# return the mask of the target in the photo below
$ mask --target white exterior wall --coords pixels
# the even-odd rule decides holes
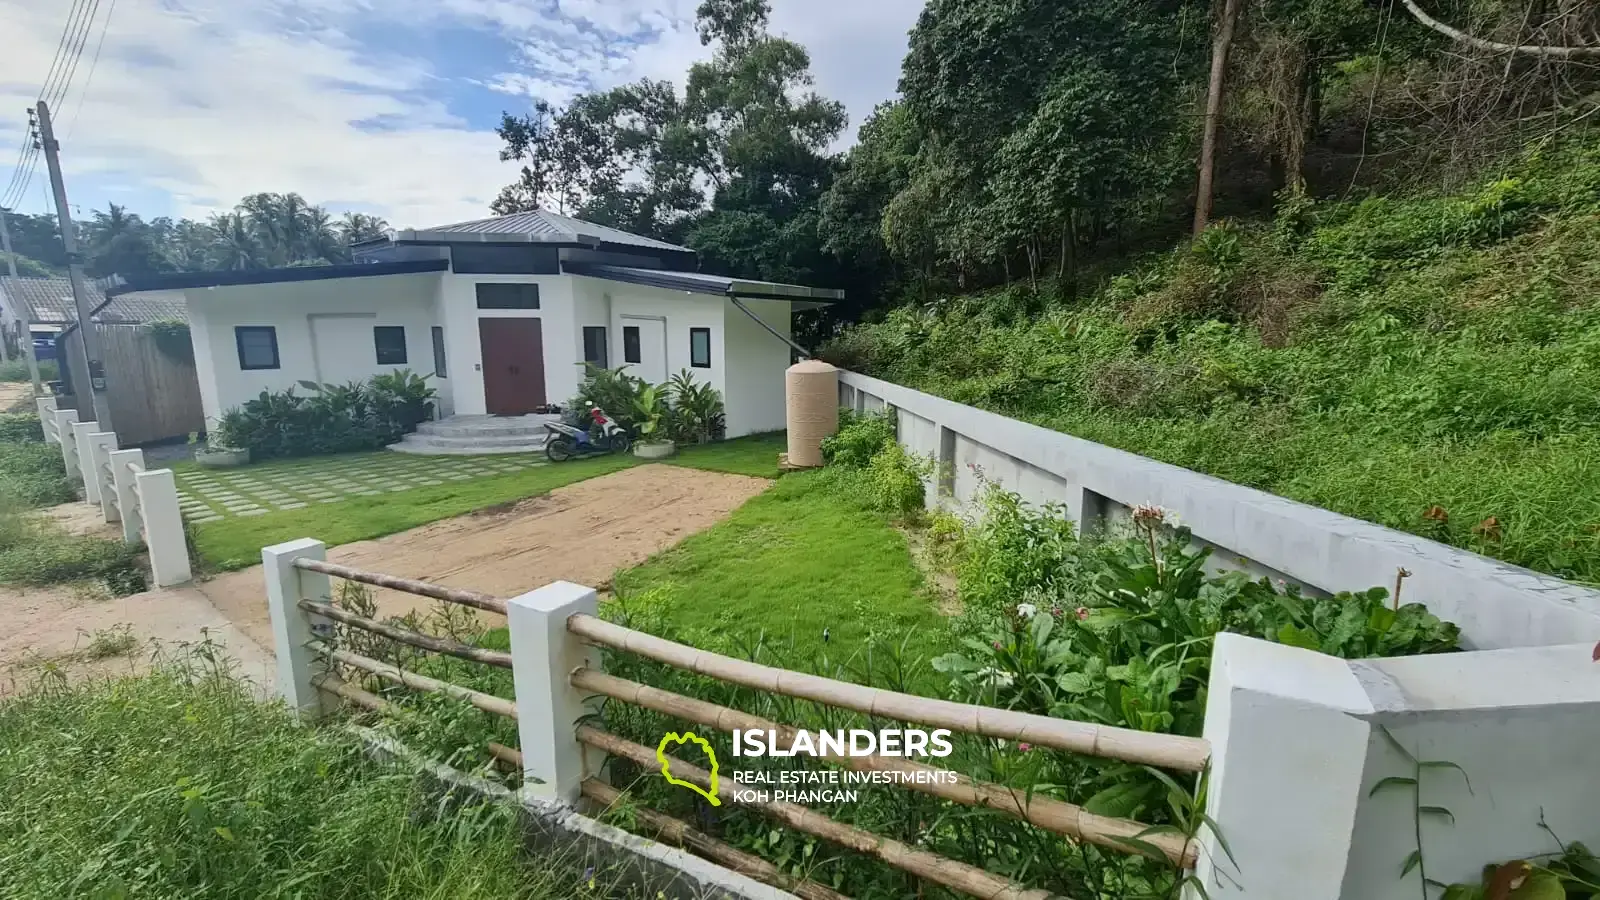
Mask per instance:
[[[785,374],[790,364],[792,349],[759,325],[729,301],[725,305],[726,338],[724,343],[728,371],[737,375],[727,379],[727,389],[724,393],[728,425],[728,437],[783,430],[787,427]],[[783,336],[792,337],[792,321],[790,305],[787,301],[741,300],[744,305],[764,323]]]
[[[440,298],[446,344],[447,366],[451,375],[455,415],[484,415],[487,411],[483,378],[479,318],[539,318],[541,323],[547,403],[563,404],[577,392],[581,347],[574,335],[581,334],[574,323],[573,276],[560,275],[449,275],[443,277]],[[540,308],[536,310],[478,310],[475,286],[480,283],[539,284]]]
[[[203,407],[208,422],[266,391],[278,391],[297,386],[298,380],[324,380],[314,359],[311,316],[333,314],[370,314],[373,318],[360,320],[361,338],[339,361],[335,376],[344,380],[357,373],[368,377],[404,368],[423,375],[433,372],[432,333],[440,276],[414,274],[288,283],[197,288],[185,291]],[[278,369],[241,370],[234,329],[238,326],[272,326],[276,332],[280,364]],[[379,325],[397,325],[406,327],[407,361],[404,365],[377,365],[371,327]]]

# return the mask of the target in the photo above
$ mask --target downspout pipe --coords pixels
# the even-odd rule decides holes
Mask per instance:
[[[766,331],[788,345],[804,359],[815,358],[813,353],[777,331],[758,317],[755,313],[742,303],[738,296],[731,293],[728,296],[733,305],[750,318]]]

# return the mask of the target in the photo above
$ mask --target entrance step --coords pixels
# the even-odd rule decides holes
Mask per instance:
[[[422,424],[415,433],[407,435],[398,443],[389,446],[391,450],[420,455],[482,455],[542,452],[549,433],[544,427],[546,422],[559,421],[561,417],[550,415],[531,415],[516,417],[476,416],[460,416]]]

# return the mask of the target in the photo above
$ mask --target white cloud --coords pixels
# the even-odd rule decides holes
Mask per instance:
[[[482,122],[469,126],[438,98],[445,85],[447,61],[402,56],[356,39],[375,21],[391,28],[467,27],[490,31],[520,48],[521,58],[472,62],[505,73],[485,83],[499,91],[563,101],[579,91],[647,77],[681,81],[689,62],[706,55],[692,26],[696,0],[120,0],[89,94],[75,114],[98,32],[92,34],[72,92],[58,114],[68,177],[118,193],[158,191],[169,195],[178,214],[203,215],[250,192],[296,190],[312,201],[374,209],[398,225],[424,226],[479,216],[513,171],[496,160],[500,142]],[[775,28],[809,46],[820,92],[847,102],[854,122],[893,92],[906,34],[923,0],[776,0]],[[6,51],[0,55],[0,166],[9,166],[22,135],[21,109],[32,102],[57,46],[65,5],[31,0],[0,0]],[[98,207],[106,199],[78,192],[73,200]]]

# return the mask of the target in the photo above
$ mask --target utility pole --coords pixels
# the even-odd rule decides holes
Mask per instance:
[[[19,328],[19,348],[26,358],[35,398],[44,396],[39,369],[35,354],[32,337],[32,312],[27,302],[17,298],[12,298],[16,308],[11,311]],[[9,273],[14,288],[21,290],[17,285],[18,274],[7,221],[7,210],[0,206],[0,247],[6,255]],[[0,344],[4,341],[3,335],[0,335]]]
[[[69,265],[69,274],[77,315],[77,324],[87,372],[75,371],[73,379],[80,415],[86,412],[81,401],[85,390],[92,392],[92,412],[100,431],[114,431],[106,390],[106,378],[98,333],[91,322],[93,306],[88,298],[67,199],[59,158],[59,144],[55,138],[47,104],[42,100],[37,104],[38,123],[43,154],[46,160],[57,209],[60,229]]]

